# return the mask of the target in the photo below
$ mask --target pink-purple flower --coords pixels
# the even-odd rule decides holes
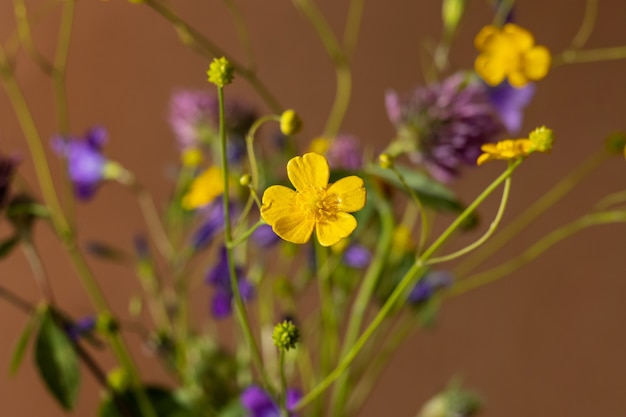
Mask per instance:
[[[281,415],[279,407],[271,396],[263,389],[256,385],[252,385],[242,392],[240,399],[243,406],[248,412],[247,417],[281,417]],[[289,412],[289,417],[297,417],[291,411],[300,400],[302,396],[299,390],[292,389],[288,389],[286,393],[286,407]]]
[[[232,289],[226,247],[221,247],[219,253],[217,263],[207,274],[205,278],[205,283],[214,289],[211,305],[211,312],[215,318],[224,318],[230,315],[232,311],[232,301],[234,294]],[[238,278],[239,291],[244,301],[249,301],[253,299],[255,294],[254,286],[247,280],[243,274],[243,268],[236,266],[235,271]]]

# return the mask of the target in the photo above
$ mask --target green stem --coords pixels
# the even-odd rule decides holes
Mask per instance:
[[[328,249],[320,244],[316,238],[315,245],[316,262],[318,274],[317,279],[319,286],[319,298],[320,296],[322,331],[323,337],[320,338],[321,348],[321,374],[323,375],[329,372],[333,364],[333,360],[336,356],[338,350],[339,340],[339,331],[336,316],[335,304],[331,279],[331,272],[330,263],[328,259]]]
[[[230,247],[233,248],[239,245],[244,242],[253,234],[256,229],[262,225],[266,224],[264,220],[260,220],[242,234],[232,241],[230,243]]]
[[[142,2],[152,9],[172,24],[178,30],[185,34],[193,43],[199,47],[204,56],[211,58],[224,56],[234,68],[235,72],[248,81],[273,112],[277,113],[281,113],[283,108],[265,85],[257,76],[255,71],[245,67],[239,63],[231,56],[227,54],[219,47],[199,32],[166,6],[158,1],[154,0],[145,0]]]
[[[136,198],[146,223],[154,241],[162,256],[169,262],[174,262],[175,251],[165,230],[164,225],[157,209],[153,198],[149,191],[136,181],[132,181],[129,185]]]
[[[239,288],[232,245],[233,241],[232,235],[230,214],[229,181],[229,174],[228,161],[226,149],[227,145],[225,127],[224,100],[224,95],[223,88],[218,86],[219,113],[220,123],[219,131],[221,147],[221,161],[223,173],[224,191],[223,197],[224,223],[224,236],[230,280],[236,316],[239,323],[245,339],[251,352],[252,359],[263,381],[265,388],[274,393],[274,391],[269,378],[263,366],[262,358],[257,344],[253,335]]]
[[[281,417],[288,417],[289,415],[287,407],[287,380],[285,370],[285,351],[282,349],[280,349],[279,356],[279,361],[280,383],[280,389],[279,398],[280,396],[279,404],[281,413]]]
[[[552,60],[552,67],[556,67],[564,64],[597,62],[603,61],[625,59],[626,57],[626,46],[619,46],[615,47],[611,47],[594,49],[580,50],[565,50],[559,55],[555,55]]]
[[[244,19],[234,0],[223,0],[232,15],[237,31],[241,45],[247,58],[248,67],[252,72],[256,68],[253,50],[251,45],[250,38]]]
[[[510,177],[505,180],[503,193],[499,207],[495,217],[488,229],[480,238],[471,244],[451,254],[444,256],[433,258],[428,261],[426,265],[431,265],[438,263],[450,261],[462,256],[470,252],[479,247],[491,237],[496,230],[502,218],[506,208],[510,190],[511,179]]]
[[[327,53],[334,65],[336,70],[337,88],[334,102],[329,115],[324,131],[325,138],[333,139],[338,133],[347,110],[350,100],[352,84],[352,77],[349,62],[346,55],[325,18],[313,2],[309,0],[293,0],[296,6],[307,18],[318,34],[325,48]]]
[[[360,288],[352,307],[340,357],[344,357],[357,340],[366,312],[388,256],[393,238],[394,226],[394,216],[389,201],[381,195],[378,189],[374,187],[374,191],[377,195],[375,199],[381,223],[381,230],[376,249],[376,253],[364,277]],[[347,399],[349,384],[349,373],[347,373],[338,380],[334,390],[333,402],[331,405],[332,415],[341,415]]]
[[[351,0],[348,12],[343,40],[343,46],[347,57],[353,57],[357,44],[360,30],[364,7],[365,0]]]
[[[31,268],[33,275],[42,295],[44,301],[48,304],[54,305],[54,295],[44,268],[39,254],[30,237],[26,236],[23,236],[21,241],[24,254]]]
[[[454,270],[454,275],[458,277],[464,276],[473,270],[526,228],[542,214],[569,193],[575,186],[603,163],[610,156],[603,150],[591,156],[554,186],[533,204],[511,222],[500,230],[500,232],[487,242],[478,250],[461,262]]]
[[[43,73],[50,76],[54,73],[54,68],[51,62],[38,51],[33,42],[27,10],[26,4],[24,0],[13,0],[14,12],[17,24],[17,32],[21,43],[28,54]]]
[[[599,0],[587,0],[586,3],[585,11],[581,25],[577,33],[573,39],[568,49],[578,49],[582,48],[589,38],[592,32],[596,22],[599,3]]]
[[[493,282],[511,273],[535,259],[555,244],[580,231],[591,226],[603,224],[609,224],[619,222],[626,222],[626,212],[622,211],[611,211],[607,212],[594,213],[584,216],[566,225],[549,233],[520,255],[496,267],[484,272],[473,275],[465,279],[459,281],[442,294],[444,298],[451,298],[465,293]]]
[[[396,175],[405,190],[409,195],[418,208],[418,213],[420,220],[421,225],[420,228],[420,238],[415,252],[419,255],[426,242],[429,232],[429,226],[425,211],[424,206],[416,192],[409,186],[404,177],[393,164],[390,168]]]
[[[494,26],[501,27],[505,24],[506,18],[515,4],[515,0],[502,0],[497,10],[493,23]]]
[[[306,395],[301,400],[294,409],[299,410],[319,396],[336,380],[346,371],[361,350],[387,316],[393,309],[402,296],[413,286],[417,283],[417,279],[421,278],[420,272],[424,270],[424,264],[448,239],[467,219],[484,200],[503,182],[508,178],[523,160],[519,159],[509,165],[508,169],[492,182],[459,216],[417,260],[404,276],[370,324],[332,372]]]

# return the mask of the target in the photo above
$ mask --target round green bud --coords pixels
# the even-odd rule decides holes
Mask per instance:
[[[393,159],[389,154],[385,153],[384,153],[379,156],[379,162],[380,166],[384,169],[388,169],[393,166]]]
[[[607,137],[606,142],[606,147],[607,151],[611,154],[620,155],[626,155],[626,134],[623,132],[614,132]]]
[[[273,331],[273,335],[272,336],[274,344],[279,350],[286,351],[290,350],[295,348],[299,340],[299,331],[292,321],[286,320],[276,325]]]
[[[530,151],[547,152],[551,151],[553,145],[554,139],[554,135],[552,130],[545,127],[546,126],[542,126],[532,131],[529,135],[529,139],[531,143]]]
[[[130,380],[127,374],[124,369],[120,368],[113,368],[107,375],[107,380],[108,384],[114,391],[118,392],[122,392],[129,388]]]
[[[230,84],[233,80],[234,68],[230,63],[225,57],[213,59],[207,72],[208,77],[208,81],[220,87]]]
[[[248,174],[244,174],[240,177],[239,181],[240,185],[244,187],[248,187],[251,183],[251,176]]]
[[[293,135],[297,133],[301,130],[302,126],[302,121],[294,110],[290,109],[284,111],[281,115],[280,120],[280,129],[283,134],[287,136]]]

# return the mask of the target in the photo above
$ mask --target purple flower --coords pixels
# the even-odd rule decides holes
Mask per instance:
[[[281,413],[279,407],[270,395],[261,388],[255,385],[251,385],[242,393],[240,398],[242,404],[248,411],[248,417],[280,417]],[[292,410],[302,397],[301,393],[297,390],[293,389],[288,389],[286,393],[286,406],[288,411]],[[289,412],[290,417],[295,417],[296,414]]]
[[[398,130],[398,140],[390,146],[390,151],[400,149],[400,153],[407,153],[414,162],[423,164],[433,177],[441,181],[448,181],[457,176],[460,164],[475,166],[477,157],[481,154],[481,145],[494,140],[496,135],[501,132],[502,126],[488,98],[485,86],[477,81],[471,82],[464,73],[457,73],[440,83],[418,88],[406,95],[401,96],[392,91],[386,93],[385,102],[389,118]]]
[[[357,138],[351,135],[339,135],[334,140],[328,150],[326,155],[330,165],[334,169],[340,168],[350,170],[356,170],[362,168],[362,154],[360,144]]]
[[[96,325],[96,318],[93,316],[87,316],[69,324],[66,328],[66,332],[68,336],[72,341],[76,342],[82,336],[91,332],[95,329]]]
[[[105,171],[108,161],[102,154],[102,147],[107,139],[107,133],[105,129],[101,127],[95,127],[86,132],[84,138],[80,139],[70,137],[64,138],[59,136],[52,138],[52,147],[58,155],[63,156],[67,159],[68,163],[69,176],[74,185],[74,190],[77,197],[82,200],[87,200],[93,195],[100,184],[105,178]]]
[[[256,229],[252,234],[251,238],[256,244],[262,247],[270,247],[278,243],[281,239],[272,229],[272,227],[266,224],[263,224]]]
[[[414,287],[408,295],[408,302],[411,304],[417,304],[426,301],[439,289],[447,287],[453,283],[453,277],[449,271],[429,271]]]
[[[509,133],[514,134],[518,133],[521,127],[523,115],[523,108],[527,106],[531,100],[535,92],[535,85],[530,83],[520,88],[516,88],[512,86],[506,81],[495,87],[491,87],[487,86],[488,96],[492,105],[500,117],[503,124]]]
[[[354,268],[360,269],[364,268],[368,266],[371,260],[371,254],[369,250],[364,246],[355,244],[348,247],[345,251],[343,255],[343,262],[347,265]]]
[[[192,246],[197,250],[202,248],[211,243],[215,236],[221,232],[224,228],[224,214],[223,201],[221,197],[218,197],[203,210],[206,213],[204,221],[192,237]],[[231,214],[233,211],[233,207],[231,204]]]
[[[217,135],[219,127],[219,114],[218,99],[216,95],[205,91],[182,90],[173,94],[170,103],[169,122],[181,149],[198,148],[208,143]],[[226,130],[229,136],[229,147],[228,151],[231,161],[239,160],[245,153],[244,137],[256,118],[256,112],[247,104],[237,101],[225,101],[225,120]]]
[[[212,313],[215,318],[224,318],[231,314],[233,293],[231,285],[226,247],[221,247],[218,262],[207,274],[205,278],[205,283],[213,287],[215,291],[213,296],[211,309]],[[244,301],[249,301],[253,299],[254,295],[254,286],[244,277],[242,268],[236,265],[235,272],[238,278],[239,291]]]

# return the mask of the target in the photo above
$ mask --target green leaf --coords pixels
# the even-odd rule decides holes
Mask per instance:
[[[239,400],[237,400],[230,403],[219,412],[218,417],[245,417],[249,415],[249,411],[245,408],[243,406]]]
[[[458,212],[462,211],[464,207],[457,198],[454,192],[440,183],[430,178],[424,174],[411,168],[396,164],[396,169],[402,176],[410,189],[415,192],[423,204],[437,210],[443,211]],[[394,172],[389,169],[384,169],[377,165],[372,164],[366,168],[366,172],[381,179],[399,189],[404,191],[404,187]]]
[[[77,398],[80,385],[80,373],[78,360],[75,349],[64,330],[59,327],[53,316],[52,312],[48,309],[43,312],[35,347],[35,356],[36,366],[47,387],[51,393],[65,410],[72,410]]]
[[[7,238],[1,242],[0,243],[0,258],[1,258],[5,257],[11,253],[12,249],[16,246],[19,241],[19,237],[15,234],[14,236]]]
[[[172,392],[160,387],[144,387],[146,395],[156,411],[157,417],[193,417],[193,414],[183,405],[178,400]],[[119,403],[126,407],[130,415],[137,416],[141,414],[134,392],[130,390],[126,390],[116,394]],[[107,396],[101,403],[98,413],[98,417],[125,417],[126,414],[121,414],[111,396]]]
[[[23,360],[29,342],[34,332],[39,325],[41,319],[41,315],[38,310],[30,317],[23,330],[17,342],[13,352],[10,364],[9,373],[11,376],[15,376]]]

